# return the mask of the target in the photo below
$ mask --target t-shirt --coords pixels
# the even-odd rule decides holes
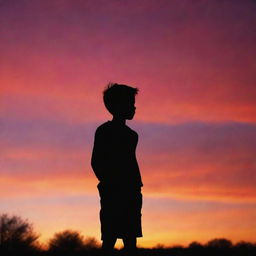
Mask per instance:
[[[142,182],[139,168],[136,157],[136,148],[138,141],[138,134],[133,130],[127,126],[108,121],[98,127],[95,133],[95,137],[93,150],[91,162],[94,172],[101,184],[123,186],[130,186],[139,187],[143,186]]]

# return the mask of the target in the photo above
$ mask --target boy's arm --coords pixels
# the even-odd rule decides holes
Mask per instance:
[[[103,181],[104,179],[104,174],[106,171],[106,162],[107,158],[106,141],[106,136],[104,136],[103,132],[98,129],[97,129],[95,133],[94,143],[91,160],[91,165],[95,174],[99,181]]]

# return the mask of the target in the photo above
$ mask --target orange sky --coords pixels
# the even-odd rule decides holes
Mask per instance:
[[[185,245],[194,240],[205,242],[211,238],[225,237],[235,242],[241,240],[254,241],[255,234],[256,194],[256,163],[255,159],[256,145],[255,33],[256,23],[255,11],[256,5],[254,1],[210,1],[198,0],[192,3],[188,0],[180,1],[109,1],[103,4],[102,0],[92,1],[50,0],[42,1],[22,0],[2,2],[0,9],[0,88],[0,173],[0,213],[17,214],[29,219],[41,235],[41,241],[46,241],[56,232],[68,228],[80,231],[86,236],[100,237],[98,214],[99,202],[96,187],[97,183],[90,166],[90,158],[95,128],[112,117],[105,110],[102,101],[102,91],[109,80],[138,87],[140,91],[137,98],[137,115],[127,124],[139,133],[139,143],[137,153],[144,184],[143,230],[144,236],[138,242],[143,246],[151,246],[160,243],[168,245],[180,243]]]

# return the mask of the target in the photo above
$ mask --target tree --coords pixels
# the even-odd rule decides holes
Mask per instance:
[[[165,249],[166,247],[164,244],[158,243],[152,248],[155,249],[160,250],[158,249],[162,250],[160,249]]]
[[[210,240],[207,244],[207,247],[221,248],[225,249],[223,248],[231,248],[232,246],[232,242],[230,240],[223,238],[218,238]]]
[[[256,243],[255,245],[252,243],[244,241],[240,241],[236,243],[235,246],[236,248],[243,249],[251,249],[255,247],[256,247]]]
[[[90,249],[88,250],[93,249],[98,249],[100,246],[98,241],[93,237],[87,237],[84,241],[84,248],[86,249]]]
[[[84,239],[83,237],[79,232],[70,230],[66,230],[58,233],[55,233],[54,237],[49,241],[49,250],[52,251],[61,252],[65,252],[69,253],[70,252],[74,252],[81,251],[84,247]]]
[[[194,241],[190,243],[188,247],[191,249],[194,249],[203,248],[203,245],[200,243],[196,241]]]
[[[23,251],[32,250],[36,249],[37,245],[37,240],[39,236],[33,231],[33,226],[27,220],[23,220],[21,217],[17,216],[8,216],[7,214],[4,214],[0,215],[0,245],[1,251],[7,252],[16,251]]]

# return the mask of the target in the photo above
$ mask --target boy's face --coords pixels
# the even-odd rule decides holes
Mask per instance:
[[[130,97],[122,101],[119,107],[118,112],[118,116],[125,119],[132,120],[135,114],[135,108],[136,110],[135,103],[135,96],[130,96]]]

